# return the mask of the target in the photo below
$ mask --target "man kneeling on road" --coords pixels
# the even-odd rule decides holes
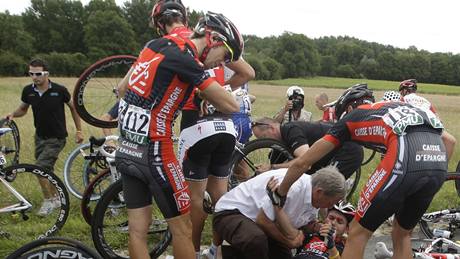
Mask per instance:
[[[292,187],[283,208],[273,205],[271,199],[271,188],[284,178],[287,169],[272,170],[246,181],[222,196],[216,205],[213,221],[213,231],[223,240],[225,240],[240,254],[233,258],[274,258],[279,259],[292,257],[291,249],[302,245],[304,238],[303,232],[298,229],[304,226],[312,232],[320,230],[314,228],[319,208],[330,208],[344,197],[346,190],[344,177],[336,168],[331,166],[319,170],[311,176],[304,174]],[[221,240],[214,240],[214,244],[222,242],[215,242]]]

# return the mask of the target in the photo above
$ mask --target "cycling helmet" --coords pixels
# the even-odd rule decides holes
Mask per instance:
[[[409,79],[401,82],[399,86],[399,91],[405,90],[412,91],[417,91],[417,80],[415,79]]]
[[[159,34],[163,35],[167,34],[164,23],[163,18],[167,16],[175,17],[182,16],[183,18],[183,23],[187,26],[187,11],[183,4],[182,4],[181,0],[159,0],[154,6],[152,10],[151,17],[152,22],[154,26],[158,29]]]
[[[299,94],[303,96],[304,96],[304,92],[302,88],[298,86],[292,86],[288,88],[286,94],[287,98],[292,98],[290,97],[294,95],[294,93],[295,93]]]
[[[388,91],[384,92],[384,94],[382,98],[383,101],[400,101],[401,97],[401,96],[398,92],[394,91]]]
[[[200,57],[200,61],[204,61],[211,48],[219,46],[224,45],[229,49],[229,55],[225,59],[226,63],[235,61],[239,59],[242,54],[244,47],[244,42],[242,36],[238,30],[232,22],[227,18],[224,15],[212,12],[207,12],[198,22],[194,30],[197,34],[206,36],[207,44]],[[211,38],[219,42],[212,44],[211,42]]]
[[[376,101],[371,90],[369,90],[367,84],[356,84],[345,91],[337,100],[335,104],[335,110],[337,118],[340,119],[343,115],[348,105],[356,105],[364,103],[372,103]]]
[[[355,215],[355,211],[356,211],[353,205],[350,203],[342,201],[340,201],[340,202],[334,205],[330,210],[335,210],[343,214],[349,223],[352,221]]]

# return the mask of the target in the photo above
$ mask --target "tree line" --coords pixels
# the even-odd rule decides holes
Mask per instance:
[[[22,15],[12,15],[7,12],[0,14],[0,75],[23,76],[27,68],[24,64],[33,57],[40,57],[48,61],[54,75],[77,76],[89,65],[99,59],[110,55],[121,54],[137,55],[145,43],[159,35],[149,25],[149,19],[154,0],[138,0],[126,1],[122,7],[117,6],[114,0],[92,0],[84,7],[80,1],[64,0],[31,0],[31,5]],[[302,34],[286,32],[281,35],[261,38],[253,35],[245,35],[246,42],[244,58],[255,68],[257,80],[265,80],[317,76],[324,76],[389,80],[397,81],[409,78],[417,78],[420,82],[460,85],[460,55],[449,53],[432,53],[412,47],[404,49],[349,37],[325,37],[311,39]],[[203,12],[193,10],[189,10],[189,25],[193,27]]]

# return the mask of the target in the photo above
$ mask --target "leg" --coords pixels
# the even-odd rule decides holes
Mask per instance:
[[[191,193],[191,213],[190,213],[192,225],[192,238],[195,249],[196,252],[200,251],[201,235],[207,215],[203,210],[203,206],[204,192],[206,188],[207,181],[206,180],[202,181],[188,181],[190,193]]]
[[[455,148],[456,140],[454,136],[449,133],[445,130],[442,133],[441,138],[445,146],[448,159],[450,159],[451,158]]]
[[[372,235],[372,232],[368,230],[363,227],[357,222],[354,219],[350,224],[350,228],[348,238],[345,247],[344,251],[341,257],[343,259],[350,259],[363,258],[365,248],[368,241]]]
[[[54,166],[58,158],[59,154],[65,146],[66,140],[64,139],[59,139],[55,138],[49,139],[42,139],[37,136],[35,141],[36,147],[35,151],[36,165],[40,166],[49,171],[54,172]],[[57,195],[55,190],[50,186],[49,182],[43,179],[38,179],[43,192],[45,199],[49,199]]]
[[[412,228],[411,230],[407,230],[400,226],[397,219],[396,218],[393,222],[392,236],[393,244],[393,258],[405,258],[409,259],[412,258],[411,238]]]
[[[131,258],[150,259],[148,248],[147,241],[147,235],[149,227],[151,223],[152,207],[151,205],[140,208],[134,209],[128,209],[129,238],[129,253]]]
[[[174,258],[181,259],[195,259],[194,247],[192,241],[191,243],[192,237],[192,225],[190,219],[190,214],[187,213],[183,215],[172,218],[167,219],[168,225],[172,234],[172,238],[173,252]]]
[[[215,205],[222,195],[226,193],[227,192],[228,182],[228,178],[220,178],[210,175],[208,179],[207,189],[212,199],[213,205]],[[213,233],[213,244],[217,246],[221,244],[223,240],[220,237],[214,230]]]

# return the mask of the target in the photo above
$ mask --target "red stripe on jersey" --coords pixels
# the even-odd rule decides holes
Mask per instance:
[[[382,119],[378,118],[377,120],[361,121],[354,122],[350,121],[346,122],[346,124],[350,134],[352,140],[354,140],[367,143],[371,143],[386,144],[388,136],[392,133],[392,129],[386,124],[384,122]]]
[[[154,51],[148,48],[144,48],[140,54],[135,64],[133,65],[134,69],[129,78],[128,83],[128,88],[140,96],[147,98],[150,94],[151,90],[158,66],[165,57],[163,54],[154,52]]]
[[[335,145],[333,146],[337,146],[336,147],[340,145],[340,141],[335,137],[331,135],[327,134],[324,137],[323,135],[323,139],[333,144]]]

